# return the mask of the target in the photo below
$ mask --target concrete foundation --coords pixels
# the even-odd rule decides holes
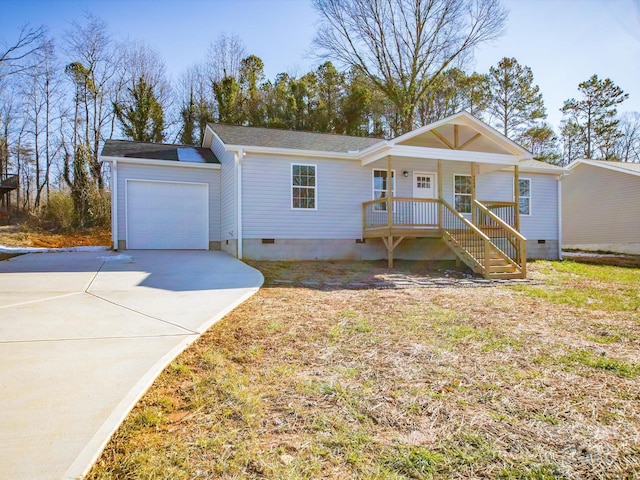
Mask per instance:
[[[243,258],[257,260],[279,260],[284,261],[307,260],[378,260],[387,258],[387,249],[381,239],[368,239],[362,243],[353,239],[273,239],[273,243],[263,243],[263,239],[243,239]],[[417,260],[431,260],[454,259],[454,255],[440,238],[413,238],[403,240],[394,251],[394,259]]]
[[[599,243],[589,244],[583,243],[577,244],[564,244],[562,248],[594,252],[612,252],[621,254],[636,255],[640,255],[640,243]]]
[[[558,240],[535,240],[527,239],[527,258],[530,259],[559,260],[558,251]]]

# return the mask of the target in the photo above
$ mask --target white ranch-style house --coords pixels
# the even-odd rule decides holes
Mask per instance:
[[[459,113],[391,140],[218,124],[208,124],[201,148],[178,145],[159,145],[107,140],[101,158],[111,164],[114,249],[220,249],[242,259],[287,260],[341,259],[364,260],[386,258],[392,267],[394,258],[424,260],[457,258],[487,278],[521,278],[526,276],[526,258],[557,259],[560,255],[560,168],[534,160],[529,152],[466,112]]]

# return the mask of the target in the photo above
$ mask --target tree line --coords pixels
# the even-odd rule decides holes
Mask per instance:
[[[576,97],[567,99],[561,107],[564,117],[557,131],[546,121],[547,110],[531,69],[512,58],[503,58],[487,72],[473,72],[466,68],[476,48],[501,35],[508,16],[498,0],[348,0],[313,0],[321,21],[314,41],[318,65],[305,74],[281,73],[270,79],[265,77],[263,60],[247,52],[240,37],[222,33],[209,46],[202,62],[189,68],[176,81],[169,81],[163,60],[153,48],[142,42],[116,42],[104,22],[90,15],[72,23],[61,42],[48,36],[46,28],[23,27],[14,41],[0,50],[0,173],[20,175],[19,208],[39,212],[55,190],[68,189],[79,224],[86,227],[96,220],[104,195],[106,175],[99,154],[104,140],[112,138],[200,145],[207,122],[391,138],[464,109],[482,119],[508,137],[529,149],[537,159],[562,165],[580,157],[640,162],[640,113],[617,114],[617,107],[629,97],[609,79],[594,75],[578,85]]]

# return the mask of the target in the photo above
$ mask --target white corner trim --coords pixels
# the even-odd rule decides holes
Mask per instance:
[[[243,196],[242,187],[242,162],[244,155],[244,151],[241,147],[235,155],[235,160],[237,176],[237,258],[241,261],[243,258],[243,225],[242,194]]]
[[[113,247],[114,251],[118,251],[118,182],[117,161],[115,158],[111,163],[111,180],[112,184],[111,193],[112,226],[112,235]]]

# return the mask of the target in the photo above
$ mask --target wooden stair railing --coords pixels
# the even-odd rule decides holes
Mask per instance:
[[[495,278],[523,278],[524,273],[512,259],[495,244],[491,240],[489,236],[454,209],[446,201],[441,200],[443,207],[442,229],[444,241],[459,258],[476,273],[483,275],[486,279]]]
[[[476,226],[488,236],[491,240],[506,256],[515,267],[521,278],[526,278],[526,238],[512,226],[510,225],[480,202],[475,199],[471,207],[474,209],[474,217],[476,220]]]

